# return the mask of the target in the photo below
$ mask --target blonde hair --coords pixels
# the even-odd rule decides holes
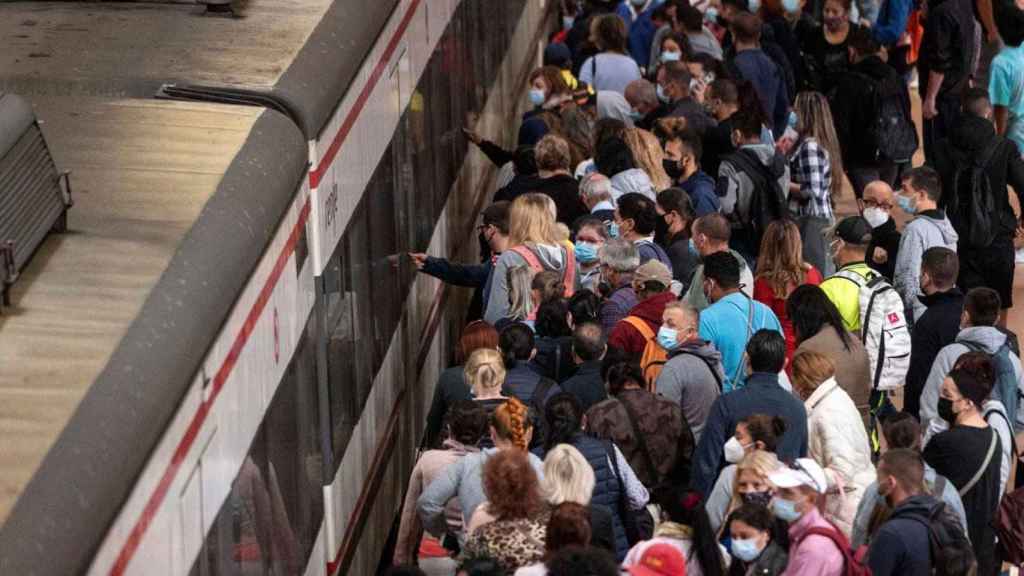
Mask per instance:
[[[734,510],[740,507],[743,503],[742,497],[738,490],[738,484],[742,472],[747,471],[751,471],[767,481],[768,476],[775,471],[779,469],[782,465],[775,453],[762,450],[754,450],[744,456],[736,466],[736,473],[734,477],[732,489],[732,496],[726,516]]]
[[[805,281],[805,274],[810,267],[802,259],[803,247],[799,229],[792,220],[775,220],[766,227],[760,246],[760,254],[757,261],[757,277],[765,279],[769,283],[776,298],[786,298],[790,292]]]
[[[827,99],[820,92],[802,92],[797,95],[794,105],[798,120],[798,131],[802,136],[814,138],[820,146],[828,152],[829,162],[832,178],[830,188],[830,194],[833,199],[839,198],[842,192],[844,171],[839,142],[834,125],[832,113]]]
[[[810,351],[803,351],[796,354],[791,361],[792,369],[792,384],[795,390],[806,392],[811,392],[815,390],[824,382],[835,375],[835,365],[829,357],[819,353]]]
[[[530,243],[555,245],[559,242],[555,227],[555,217],[550,208],[555,204],[547,195],[535,193],[529,193],[517,197],[511,205],[509,220],[509,245],[513,247]]]
[[[593,469],[588,462],[576,448],[567,444],[558,444],[550,450],[544,460],[544,473],[541,483],[542,492],[548,503],[555,506],[565,502],[572,502],[583,505],[589,505],[595,485],[595,475]]]
[[[533,309],[532,292],[532,282],[535,274],[529,265],[523,264],[507,268],[507,280],[509,303],[508,318],[515,320],[526,320]]]
[[[464,367],[465,380],[475,392],[500,388],[505,380],[506,372],[501,354],[498,350],[491,348],[483,348],[473,351]]]
[[[657,138],[648,131],[636,128],[627,128],[624,134],[624,140],[632,153],[637,165],[649,176],[656,191],[660,192],[672,186],[671,180],[663,168],[664,152]]]
[[[570,169],[571,156],[568,142],[559,135],[549,133],[540,139],[535,146],[534,151],[535,160],[539,170],[546,170],[550,171]]]

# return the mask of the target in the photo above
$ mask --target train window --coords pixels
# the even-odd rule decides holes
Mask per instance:
[[[293,575],[302,574],[323,520],[322,461],[319,438],[319,416],[317,398],[314,322],[309,322],[293,358],[279,386],[228,495],[206,537],[202,550],[191,570],[193,576],[250,575]]]

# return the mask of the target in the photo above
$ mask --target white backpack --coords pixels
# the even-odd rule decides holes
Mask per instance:
[[[862,342],[868,354],[873,374],[873,389],[881,391],[894,390],[903,386],[909,368],[911,348],[911,339],[904,312],[904,304],[900,296],[884,277],[871,271],[867,278],[848,270],[841,270],[834,275],[848,280],[859,286],[859,304]]]

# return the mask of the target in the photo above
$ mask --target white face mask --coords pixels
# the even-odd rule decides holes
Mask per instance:
[[[873,228],[878,227],[887,222],[890,216],[888,212],[878,207],[869,207],[864,210],[863,215],[865,219]]]
[[[729,463],[735,464],[741,461],[745,454],[745,446],[741,444],[737,438],[733,435],[725,444],[723,449],[725,460]]]

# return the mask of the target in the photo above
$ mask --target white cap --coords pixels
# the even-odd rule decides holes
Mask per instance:
[[[768,480],[778,488],[793,488],[801,486],[808,486],[820,493],[825,493],[827,489],[827,481],[824,471],[817,462],[809,458],[799,458],[789,465],[785,465],[768,475]]]

